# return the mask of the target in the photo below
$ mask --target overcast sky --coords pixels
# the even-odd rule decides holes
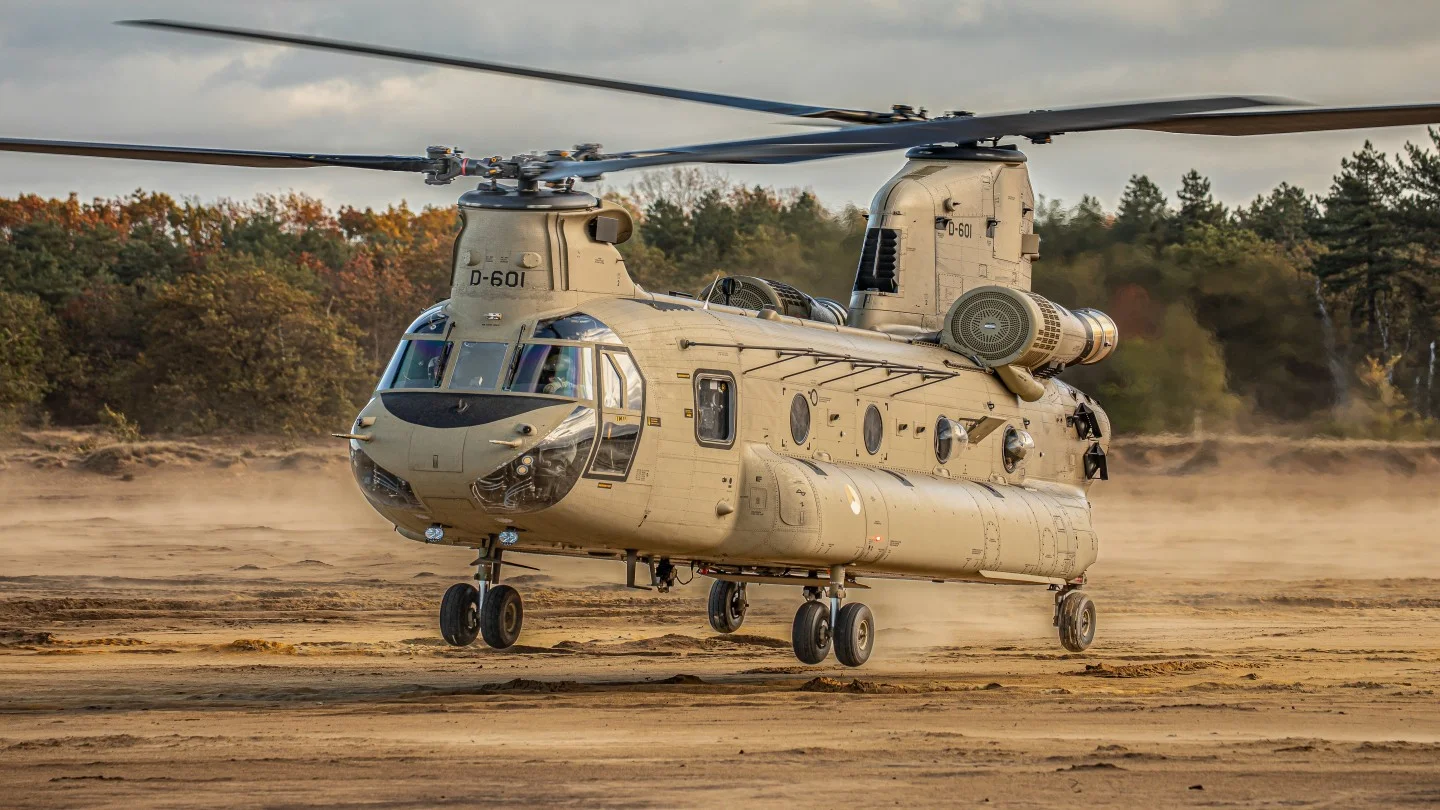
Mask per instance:
[[[637,81],[811,104],[886,109],[891,103],[991,112],[1121,100],[1222,93],[1274,94],[1328,105],[1440,101],[1440,3],[1435,0],[880,0],[598,2],[466,0],[252,0],[220,3],[207,0],[0,0],[0,136],[330,152],[421,153],[427,144],[454,144],[476,155],[515,153],[597,140],[615,151],[797,132],[773,116],[493,75],[115,27],[116,18],[167,17],[336,37]],[[1342,159],[1369,137],[1388,152],[1428,137],[1423,127],[1237,139],[1148,133],[1071,134],[1028,149],[1037,193],[1071,202],[1091,192],[1112,208],[1130,174],[1147,173],[1172,195],[1181,174],[1193,166],[1213,179],[1217,196],[1227,203],[1246,201],[1283,180],[1323,193]],[[113,196],[141,188],[210,199],[299,189],[335,204],[450,203],[464,187],[428,188],[415,176],[339,169],[263,170],[5,154],[0,155],[0,194]],[[814,188],[828,205],[863,204],[902,161],[896,154],[777,167],[731,168],[735,180]]]

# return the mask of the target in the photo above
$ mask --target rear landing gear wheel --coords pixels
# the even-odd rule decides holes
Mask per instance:
[[[468,584],[461,583],[451,586],[442,597],[439,615],[440,629],[443,637],[448,644],[461,647],[470,645],[475,639],[480,628],[477,612],[478,593],[475,587]]]
[[[719,633],[732,633],[739,629],[743,623],[748,607],[748,601],[745,584],[720,580],[716,580],[711,587],[708,603],[708,614],[710,625]]]
[[[832,643],[831,615],[829,606],[821,601],[807,601],[801,605],[795,617],[792,628],[792,643],[797,658],[805,664],[820,664],[828,656]]]
[[[855,602],[845,605],[840,609],[834,634],[834,640],[836,656],[840,663],[849,667],[857,667],[863,665],[869,658],[874,645],[875,631],[873,614],[867,606],[861,603]]]
[[[1060,594],[1057,609],[1057,623],[1060,642],[1065,649],[1072,652],[1084,652],[1094,640],[1096,629],[1096,609],[1092,600],[1077,589]]]
[[[479,628],[486,644],[494,649],[505,649],[511,646],[518,640],[523,622],[523,608],[520,596],[513,587],[503,584],[496,584],[488,587],[479,616]]]

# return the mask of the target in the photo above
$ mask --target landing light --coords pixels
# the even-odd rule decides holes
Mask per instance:
[[[437,524],[429,527],[425,530],[424,534],[427,541],[433,543],[440,542],[444,537],[444,528]]]
[[[519,532],[512,530],[501,531],[499,535],[499,540],[502,545],[509,546],[516,544],[519,539]]]

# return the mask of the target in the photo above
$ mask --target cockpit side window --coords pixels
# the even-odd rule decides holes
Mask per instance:
[[[559,318],[543,320],[537,324],[533,337],[540,339],[551,339],[620,344],[620,339],[606,324],[585,313],[575,313]]]
[[[395,369],[393,376],[384,387],[391,388],[436,388],[440,386],[452,343],[436,340],[404,340],[397,355],[397,362],[391,362]]]
[[[551,394],[589,401],[594,395],[594,371],[592,361],[592,350],[578,346],[542,344],[526,344],[518,350],[506,390],[514,392]]]

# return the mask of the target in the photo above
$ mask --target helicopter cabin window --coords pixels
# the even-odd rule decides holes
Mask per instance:
[[[694,375],[696,404],[695,413],[695,427],[697,440],[701,445],[728,448],[734,444],[736,429],[735,406],[735,385],[732,375],[724,372],[698,372]]]
[[[460,390],[489,391],[498,390],[501,373],[508,344],[500,342],[472,342],[466,341],[461,344],[451,382],[451,388]]]
[[[594,374],[590,350],[579,346],[540,344],[525,344],[517,353],[505,390],[513,392],[549,394],[585,400],[592,399],[594,392]]]
[[[900,233],[898,229],[886,228],[871,228],[866,231],[856,276],[854,290],[863,292],[898,293],[898,264]]]
[[[381,386],[388,388],[436,388],[440,386],[452,344],[443,340],[403,340],[391,365],[394,370],[387,374],[388,385]]]
[[[804,445],[809,437],[811,418],[811,406],[805,395],[797,393],[792,399],[790,409],[790,427],[791,437],[795,445]]]
[[[934,450],[937,462],[943,465],[949,462],[957,448],[968,442],[968,436],[966,428],[958,422],[943,415],[938,418],[935,428]]]
[[[866,411],[863,423],[863,439],[867,452],[871,455],[877,454],[880,449],[884,431],[884,425],[883,418],[879,410],[875,405],[871,404]]]
[[[540,339],[553,339],[617,344],[621,343],[620,339],[607,325],[595,318],[584,313],[575,313],[563,317],[539,321],[533,337]]]
[[[407,334],[439,335],[444,334],[448,325],[448,315],[445,311],[446,305],[442,303],[427,310],[414,321],[406,331]]]

